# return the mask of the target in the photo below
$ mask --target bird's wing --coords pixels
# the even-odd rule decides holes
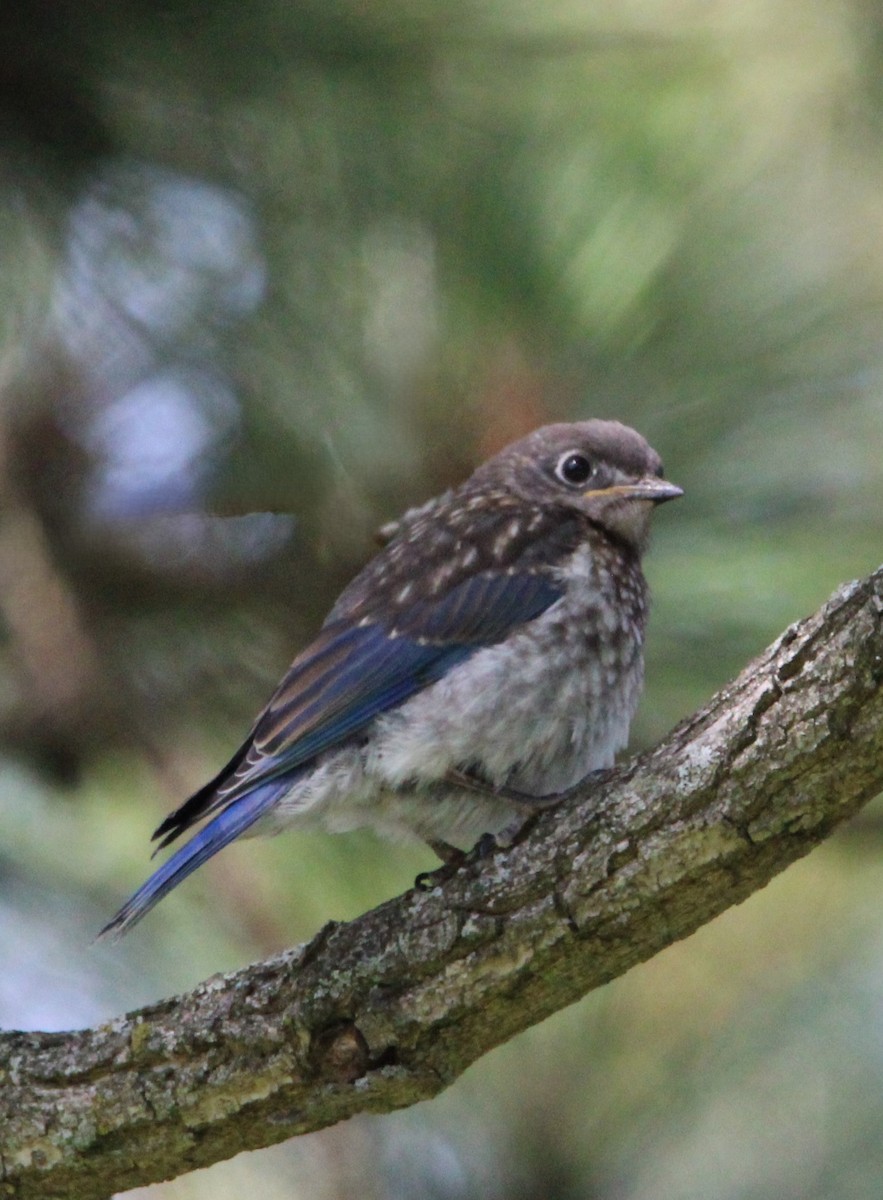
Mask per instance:
[[[379,715],[435,681],[482,646],[500,641],[515,627],[537,617],[562,595],[562,587],[547,571],[535,569],[520,571],[485,571],[464,578],[441,594],[415,600],[389,628],[376,621],[354,623],[351,617],[338,618],[326,625],[312,644],[298,656],[243,745],[218,775],[168,817],[153,835],[165,846],[196,822],[229,805],[266,782],[290,776],[317,755],[355,735]]]
[[[464,578],[440,595],[419,600],[388,629],[375,620],[363,624],[346,617],[336,617],[322,629],[317,639],[296,659],[247,739],[224,769],[161,824],[155,834],[161,849],[200,820],[211,819],[150,876],[98,935],[120,937],[197,867],[255,824],[274,807],[315,756],[355,735],[377,716],[439,678],[482,646],[501,640],[511,629],[540,615],[561,595],[561,587],[548,573],[533,569],[507,572],[484,572]]]
[[[386,628],[375,619],[363,622],[336,616],[294,663],[241,748],[219,774],[166,819],[154,834],[163,848],[200,820],[211,818],[152,875],[102,930],[98,937],[121,935],[202,863],[258,822],[279,800],[316,755],[355,735],[375,717],[439,678],[479,648],[503,639],[511,629],[540,615],[561,595],[561,587],[549,573],[533,568],[518,572],[511,568],[503,572],[485,571],[463,578],[440,594],[419,599]]]

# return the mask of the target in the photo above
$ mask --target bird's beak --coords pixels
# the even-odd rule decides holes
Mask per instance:
[[[598,496],[618,497],[628,500],[642,500],[657,504],[683,496],[683,489],[674,484],[655,476],[649,476],[633,484],[615,485],[607,488],[590,490],[583,493],[583,499]]]

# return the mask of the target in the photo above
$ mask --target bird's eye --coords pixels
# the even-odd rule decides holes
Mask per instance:
[[[568,485],[577,486],[584,484],[593,475],[595,468],[588,458],[579,451],[568,451],[559,458],[555,468],[555,474],[557,478]]]

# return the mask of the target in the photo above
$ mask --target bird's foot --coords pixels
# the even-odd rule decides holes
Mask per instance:
[[[442,862],[442,866],[432,871],[421,872],[415,879],[414,884],[415,889],[421,891],[428,891],[450,879],[464,864],[467,856],[465,852],[440,839],[433,839],[426,842]]]
[[[484,860],[499,848],[497,840],[493,834],[485,833],[470,851],[463,851],[442,840],[430,839],[427,843],[442,861],[442,866],[432,871],[422,872],[415,878],[414,888],[421,891],[428,891],[444,883],[451,878],[462,868]]]

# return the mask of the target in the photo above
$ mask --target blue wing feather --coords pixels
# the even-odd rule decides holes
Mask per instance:
[[[562,595],[562,588],[545,573],[506,574],[501,572],[484,572],[468,578],[439,597],[417,601],[398,620],[397,627],[400,632],[428,639],[461,644],[486,645],[501,640],[515,626],[538,616]]]
[[[376,715],[394,706],[445,673],[451,666],[467,657],[477,647],[464,645],[424,644],[405,637],[391,637],[376,625],[327,630],[336,651],[345,646],[345,658],[322,681],[323,686],[308,696],[306,704],[299,686],[301,671],[313,663],[295,665],[253,733],[253,746],[268,766],[274,762],[273,771],[291,769],[339,743],[369,723]]]
[[[148,879],[130,898],[109,923],[99,932],[98,937],[119,937],[142,918],[176,886],[218,851],[245,832],[263,815],[272,808],[278,799],[288,788],[293,781],[287,779],[264,783],[252,789],[248,795],[242,796],[234,804],[224,808],[161,866]]]

